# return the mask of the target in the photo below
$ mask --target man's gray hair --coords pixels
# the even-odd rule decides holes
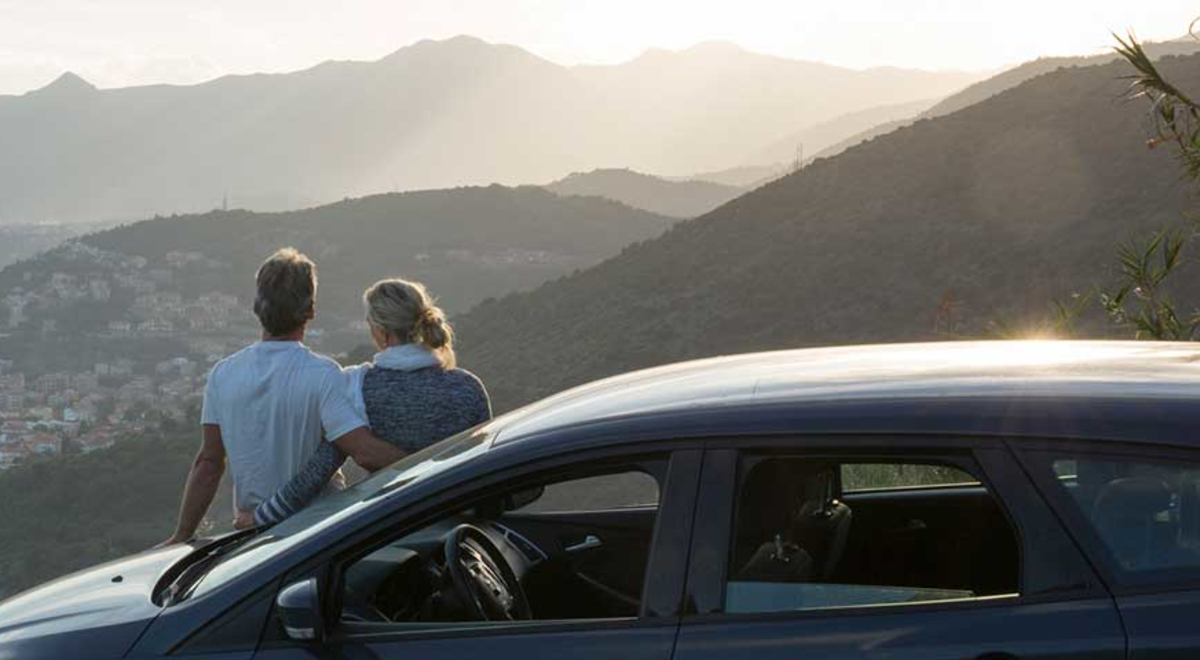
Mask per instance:
[[[257,291],[253,309],[264,329],[270,336],[284,336],[300,328],[310,319],[315,302],[317,283],[317,272],[315,264],[306,256],[292,247],[279,250],[265,261],[258,270],[256,276]]]

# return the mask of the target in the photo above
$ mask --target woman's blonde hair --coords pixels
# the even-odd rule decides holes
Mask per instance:
[[[419,344],[435,352],[445,368],[454,368],[456,361],[453,345],[454,333],[444,314],[421,283],[396,278],[379,281],[367,289],[363,296],[368,323],[402,342]]]

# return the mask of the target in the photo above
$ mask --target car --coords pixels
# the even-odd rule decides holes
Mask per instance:
[[[688,362],[619,376],[561,393],[432,446],[274,526],[149,551],[58,580],[0,603],[0,658],[324,658],[547,657],[705,660],[711,658],[1195,658],[1200,652],[1200,632],[1192,629],[1200,591],[1200,348],[1182,343],[1033,341],[936,343],[769,352]]]

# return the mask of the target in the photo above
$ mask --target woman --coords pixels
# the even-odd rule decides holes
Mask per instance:
[[[490,399],[479,379],[469,372],[456,367],[451,327],[422,284],[398,279],[380,280],[364,293],[366,318],[377,352],[373,362],[345,369],[352,400],[365,416],[374,435],[411,453],[491,419]],[[332,443],[324,442],[307,466],[274,496],[258,505],[252,516],[257,525],[276,524],[300,509],[322,492],[347,458]],[[243,515],[240,524],[249,523]]]

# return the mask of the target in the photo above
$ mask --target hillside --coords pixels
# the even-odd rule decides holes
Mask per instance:
[[[618,201],[632,207],[671,217],[686,218],[699,216],[744,193],[746,189],[702,180],[673,181],[624,169],[602,169],[584,173],[574,173],[544,187],[559,195],[596,196]]]
[[[926,110],[908,117],[899,117],[878,123],[852,135],[845,136],[819,151],[814,151],[812,158],[832,157],[850,147],[910,124],[921,119],[929,119],[946,115],[978,103],[1036,77],[1059,69],[1100,65],[1116,62],[1119,58],[1115,53],[1101,55],[1074,57],[1045,57],[1021,64],[991,77],[973,84],[958,92],[947,97]],[[1188,38],[1170,42],[1145,44],[1145,49],[1154,58],[1191,55],[1200,50],[1200,44]]]
[[[791,133],[753,154],[745,160],[754,163],[791,163],[798,157],[797,150],[803,145],[805,160],[841,142],[881,125],[909,121],[935,105],[937,101],[927,99],[912,102],[879,106],[841,115],[829,121],[806,127]]]
[[[108,450],[51,461],[34,462],[0,474],[0,599],[60,575],[146,549],[167,538],[173,529],[183,484],[198,443],[198,414],[190,423],[154,437],[132,438]],[[233,516],[228,480],[211,510],[206,530],[228,529]]]
[[[914,340],[985,334],[990,321],[1042,316],[1049,302],[1106,280],[1115,243],[1139,231],[1178,221],[1192,203],[1169,150],[1145,148],[1145,105],[1117,101],[1126,90],[1127,64],[1113,64],[1053,71],[954,113],[897,130],[758,189],[698,219],[679,223],[658,239],[635,245],[600,266],[528,292],[485,303],[457,320],[466,349],[461,361],[487,381],[499,409],[506,409],[578,383],[632,369],[701,356],[786,347]],[[1200,88],[1200,56],[1163,60],[1164,73],[1188,89]],[[1185,272],[1183,300],[1200,300],[1200,280]],[[953,318],[939,319],[939,308],[947,298],[955,301]],[[946,333],[934,333],[939,320]]]
[[[119,358],[143,359],[152,372],[155,361],[189,353],[200,358],[231,350],[256,336],[256,324],[250,312],[254,273],[261,261],[279,247],[292,245],[311,255],[318,263],[320,275],[318,314],[314,327],[325,351],[351,349],[363,337],[361,293],[370,283],[389,275],[424,280],[450,314],[464,311],[487,298],[531,288],[613,256],[629,243],[657,236],[674,220],[597,197],[561,197],[538,187],[507,188],[495,186],[370,196],[301,211],[265,214],[239,210],[159,218],[96,233],[0,271],[0,328],[14,324],[5,337],[3,356],[16,360],[18,370],[33,376]],[[236,297],[232,304],[212,299],[213,293]]]
[[[778,178],[788,171],[788,165],[785,161],[766,165],[746,165],[723,169],[697,172],[685,175],[661,176],[668,181],[704,181],[729,186],[751,189]]]
[[[200,85],[100,89],[69,73],[44,88],[19,96],[0,96],[0,223],[68,222],[204,211],[220,206],[226,197],[233,206],[279,211],[378,191],[546,181],[616,163],[649,172],[684,172],[722,168],[739,162],[746,144],[766,143],[793,128],[871,105],[944,95],[978,78],[972,75],[891,69],[858,71],[756,54],[731,46],[706,45],[680,51],[654,51],[622,65],[566,68],[514,47],[460,37],[443,41],[422,41],[374,62],[329,62],[295,73],[223,77]]]

